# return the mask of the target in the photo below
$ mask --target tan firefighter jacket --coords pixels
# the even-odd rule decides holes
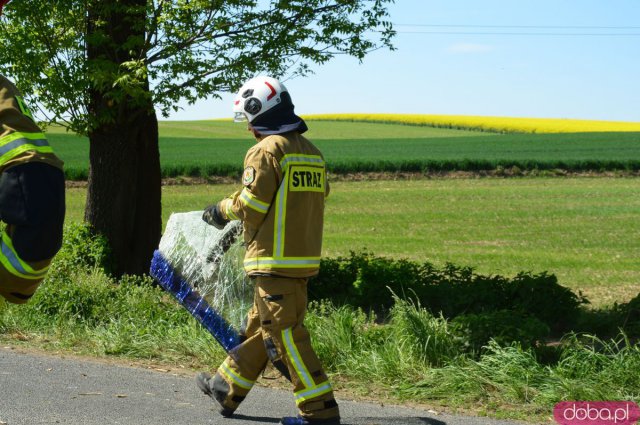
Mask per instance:
[[[308,277],[316,275],[319,269],[322,243],[324,203],[329,192],[324,159],[319,150],[309,141],[297,132],[266,136],[249,150],[244,160],[243,189],[217,204],[224,218],[243,220],[244,238],[247,244],[244,265],[246,272],[250,275],[268,274],[289,277]]]
[[[62,170],[63,162],[56,157],[44,134],[34,121],[31,113],[25,104],[21,94],[13,84],[0,74],[0,173],[14,166],[30,162],[43,162]],[[0,280],[2,295],[12,302],[23,303],[28,298],[18,298],[14,293],[31,296],[47,273],[50,259],[36,262],[27,262],[20,258],[13,245],[11,235],[13,225],[8,225],[1,235],[0,242]]]
[[[19,91],[8,79],[0,75],[0,172],[12,166],[33,161],[45,162],[62,170],[63,162],[56,157],[44,134],[36,124]]]

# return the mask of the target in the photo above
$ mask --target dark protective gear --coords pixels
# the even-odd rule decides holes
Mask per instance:
[[[8,169],[0,175],[0,219],[6,223],[14,229],[11,236],[15,250],[23,261],[30,262],[36,262],[52,258],[62,246],[62,231],[65,211],[64,196],[64,176],[62,171],[43,163],[32,162],[18,165]]]
[[[231,417],[235,410],[227,407],[223,404],[225,399],[229,392],[229,386],[217,373],[213,379],[209,374],[202,372],[196,376],[196,382],[201,391],[219,403],[219,413],[225,417]]]
[[[282,92],[281,97],[282,101],[276,106],[255,118],[251,123],[252,127],[262,135],[267,135],[280,134],[295,131],[301,134],[307,131],[308,127],[303,119],[294,113],[294,106],[288,92]]]
[[[20,92],[9,80],[0,75],[0,217],[7,225],[0,238],[0,295],[13,303],[25,303],[31,298],[44,278],[53,257],[61,247],[65,202],[63,164],[54,153],[45,135],[36,124]]]
[[[217,228],[217,229],[222,230],[230,220],[223,218],[218,209],[217,205],[210,205],[205,209],[202,217],[205,222]]]

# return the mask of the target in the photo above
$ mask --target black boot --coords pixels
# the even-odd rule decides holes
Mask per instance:
[[[228,384],[218,373],[212,378],[207,372],[201,372],[196,377],[196,382],[201,391],[218,402],[220,406],[219,413],[225,417],[231,417],[235,410],[224,405],[226,399],[230,389]]]

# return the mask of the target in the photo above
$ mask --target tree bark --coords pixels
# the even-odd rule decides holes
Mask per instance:
[[[95,229],[109,240],[113,261],[113,271],[115,275],[148,273],[153,252],[159,242],[161,231],[161,179],[158,140],[158,122],[150,97],[132,98],[113,84],[95,84],[90,89],[90,113],[96,120],[89,133],[90,147],[90,161],[85,218]],[[126,61],[132,60],[130,40],[144,37],[144,12],[145,0],[123,0],[116,2],[92,2],[95,7],[89,9],[88,34],[99,32],[108,36],[106,41],[87,44],[87,61],[108,61],[118,66]],[[147,80],[144,85],[148,93],[149,84]]]
[[[148,273],[153,252],[157,248],[161,231],[161,187],[158,142],[158,126],[155,114],[142,114],[131,122],[124,122],[112,127],[99,128],[90,135],[90,166],[85,218],[97,231],[107,237],[110,244],[115,275]]]

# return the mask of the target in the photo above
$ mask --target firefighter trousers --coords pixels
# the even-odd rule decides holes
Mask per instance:
[[[0,176],[0,219],[7,225],[0,237],[0,295],[12,303],[26,303],[33,295],[45,276],[52,259],[61,246],[65,208],[64,175],[60,169],[44,163],[32,162],[8,168]]]
[[[284,278],[273,276],[259,276],[254,279],[254,304],[247,316],[243,342],[232,350],[217,371],[218,375],[224,379],[230,388],[223,403],[224,407],[235,410],[244,399],[269,361],[292,383],[296,404],[301,415],[310,419],[339,418],[339,410],[333,394],[332,388],[311,345],[310,335],[303,323],[307,307],[307,279]]]

